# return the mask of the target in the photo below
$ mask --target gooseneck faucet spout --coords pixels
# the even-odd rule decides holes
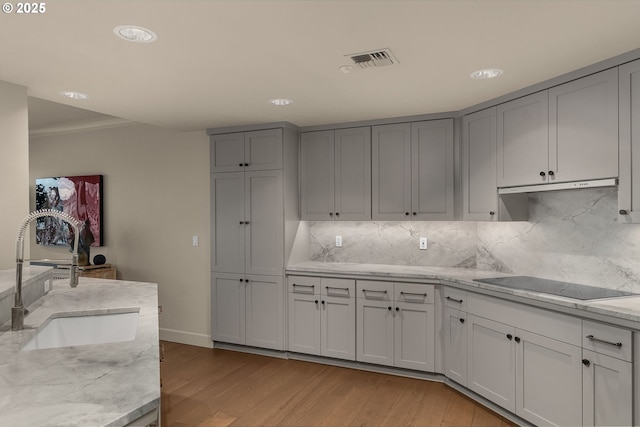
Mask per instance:
[[[11,329],[14,331],[24,329],[24,319],[26,310],[23,304],[22,297],[22,272],[24,260],[24,240],[27,228],[30,223],[38,218],[50,216],[64,220],[72,226],[74,231],[74,242],[71,269],[70,270],[70,287],[77,287],[78,283],[78,250],[80,222],[68,214],[55,210],[37,210],[25,217],[18,230],[16,245],[16,282],[14,306],[12,308],[12,320]]]

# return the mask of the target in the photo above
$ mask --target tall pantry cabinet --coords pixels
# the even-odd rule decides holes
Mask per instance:
[[[270,125],[241,129],[237,128],[209,129],[211,165],[211,261],[212,273],[211,296],[212,304],[211,329],[213,342],[247,345],[284,351],[285,337],[285,297],[284,268],[291,251],[299,219],[298,210],[298,129],[287,122]]]

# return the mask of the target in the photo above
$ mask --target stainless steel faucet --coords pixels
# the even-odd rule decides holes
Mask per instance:
[[[27,228],[30,223],[38,218],[50,216],[64,220],[72,226],[74,231],[74,242],[70,273],[70,287],[77,287],[78,283],[78,254],[80,222],[68,214],[55,210],[37,210],[28,215],[23,221],[20,226],[17,234],[16,251],[16,284],[14,305],[12,308],[12,320],[11,329],[14,331],[24,329],[24,318],[27,312],[23,304],[22,297],[22,273],[24,260],[24,240]]]

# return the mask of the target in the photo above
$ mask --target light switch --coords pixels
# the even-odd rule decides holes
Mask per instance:
[[[420,237],[419,249],[422,250],[426,250],[427,248],[427,237]]]
[[[192,245],[195,247],[199,246],[199,237],[196,235],[195,234],[192,238]]]
[[[342,237],[340,236],[336,236],[336,247],[342,247]]]

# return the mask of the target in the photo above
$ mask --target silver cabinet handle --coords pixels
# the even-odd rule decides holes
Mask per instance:
[[[372,293],[378,293],[387,294],[387,291],[385,290],[372,290],[362,289],[363,293],[371,292]]]
[[[445,298],[450,301],[453,301],[459,303],[463,303],[463,300],[461,299],[456,299],[449,296],[446,296]]]
[[[294,287],[298,287],[313,288],[316,286],[314,285],[297,284],[294,283],[292,286]]]
[[[593,342],[597,342],[609,345],[620,348],[622,347],[622,343],[620,342],[613,342],[600,339],[596,338],[592,335],[590,335],[586,336],[586,338]]]

